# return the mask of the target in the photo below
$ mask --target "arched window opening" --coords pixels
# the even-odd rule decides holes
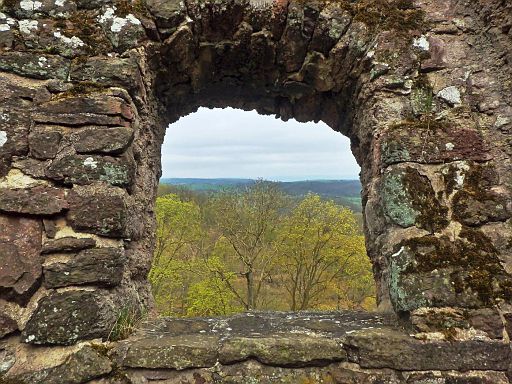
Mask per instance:
[[[324,124],[300,123],[294,120],[283,122],[270,117],[233,109],[201,109],[197,112],[181,119],[168,128],[162,150],[162,174],[156,206],[156,247],[149,277],[158,312],[162,315],[183,317],[224,315],[251,310],[294,311],[303,310],[374,309],[375,291],[370,261],[366,254],[362,224],[359,175],[360,169],[351,153],[349,140]]]

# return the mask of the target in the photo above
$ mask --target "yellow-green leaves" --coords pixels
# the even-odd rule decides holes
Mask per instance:
[[[280,235],[277,243],[280,268],[280,281],[287,293],[289,310],[303,310],[320,306],[333,309],[342,307],[342,296],[347,296],[347,291],[351,291],[354,281],[349,281],[349,277],[361,273],[361,267],[365,270],[370,270],[370,265],[362,242],[364,238],[360,235],[354,215],[349,209],[337,205],[331,201],[323,201],[318,195],[310,194],[300,203],[284,221],[280,229]],[[372,282],[366,281],[369,285],[368,295],[371,295]],[[361,303],[360,295],[352,295]]]
[[[225,315],[250,309],[283,310],[361,308],[370,309],[374,304],[374,287],[371,266],[365,251],[364,239],[355,216],[349,209],[310,194],[299,200],[284,195],[274,183],[259,181],[245,189],[224,191],[208,196],[191,196],[191,192],[169,194],[157,199],[156,212],[156,245],[153,263],[149,276],[159,314],[170,316],[202,316]]]

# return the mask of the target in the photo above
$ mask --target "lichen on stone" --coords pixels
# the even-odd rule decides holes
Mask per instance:
[[[403,169],[393,170],[387,173],[384,179],[382,198],[383,198],[384,212],[392,222],[403,227],[409,227],[415,225],[420,228],[425,229],[431,232],[436,232],[447,226],[448,222],[446,218],[447,208],[441,205],[427,177],[421,175],[416,169],[409,167]]]

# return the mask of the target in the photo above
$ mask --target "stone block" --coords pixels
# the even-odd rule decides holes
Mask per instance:
[[[440,332],[451,337],[455,337],[454,329],[463,330],[472,329],[484,332],[490,339],[502,339],[503,335],[504,325],[497,310],[490,308],[484,308],[473,310],[463,310],[459,308],[445,307],[447,308],[421,308],[411,312],[411,323],[415,326],[418,331],[426,333]]]
[[[121,344],[117,352],[122,354],[122,366],[129,368],[151,368],[176,369],[181,370],[194,367],[209,367],[214,366],[218,358],[218,349],[219,337],[210,335],[183,335],[181,336],[162,337],[156,338],[145,338],[129,344],[127,351],[123,353],[123,345]]]
[[[72,114],[78,112],[81,114],[90,114],[114,116],[118,115],[128,120],[133,120],[133,113],[130,106],[125,101],[120,98],[102,94],[93,94],[90,95],[76,96],[71,96],[65,97],[45,103],[38,108],[38,112],[43,114],[47,113],[54,114]]]
[[[96,181],[103,181],[111,185],[116,186],[127,187],[131,185],[135,170],[135,163],[127,156],[117,158],[108,156],[78,155],[70,155],[55,159],[47,169],[46,174],[50,179],[61,181],[67,184],[86,185]]]
[[[82,113],[78,111],[70,111],[67,113],[39,112],[34,113],[32,117],[35,122],[39,124],[46,124],[66,126],[79,126],[96,125],[113,126],[130,125],[127,121],[120,116],[88,113]]]
[[[55,238],[57,231],[57,227],[55,221],[50,219],[43,219],[43,225],[46,236],[46,237],[51,239]]]
[[[90,248],[94,248],[96,245],[96,240],[92,238],[85,238],[63,237],[64,238],[54,239],[48,240],[43,244],[41,253],[44,254],[66,252],[74,252],[79,251]],[[48,234],[48,231],[45,223],[45,229]]]
[[[70,22],[66,22],[64,19],[56,20],[48,18],[42,18],[38,20],[21,20],[20,26],[21,38],[26,47],[32,50],[42,52],[50,52],[69,59],[90,54],[91,50],[96,48],[89,45],[89,36],[83,36],[80,26],[74,25],[75,28],[68,28]],[[71,2],[66,2],[66,4],[71,4]]]
[[[5,51],[0,54],[0,70],[20,75],[37,79],[59,79],[64,80],[68,79],[70,61],[59,56],[30,52],[23,52]]]
[[[50,16],[64,18],[62,17],[67,17],[76,10],[76,4],[73,2],[63,1],[63,2],[52,0],[42,0],[38,1],[32,0],[26,1],[16,1],[4,2],[5,10],[19,18],[26,18],[35,19],[39,17],[45,17]]]
[[[77,152],[81,154],[97,153],[114,154],[118,154],[124,152],[132,142],[133,136],[133,130],[128,127],[110,127],[92,126],[83,129],[73,135],[74,147]]]
[[[116,308],[106,291],[78,290],[79,289],[62,292],[53,292],[48,296],[41,299],[38,303],[37,308],[28,321],[22,333],[23,342],[34,344],[53,344],[68,345],[73,344],[80,340],[86,339],[103,338],[107,337],[116,319]]]
[[[97,186],[82,187],[74,187],[70,194],[69,200],[70,206],[68,215],[68,219],[71,225],[75,230],[82,231],[88,231],[100,235],[110,237],[129,237],[128,222],[130,214],[127,202],[127,193],[121,189],[117,188],[106,188],[102,185]]]
[[[37,215],[52,215],[60,212],[68,207],[66,199],[66,190],[47,186],[41,185],[35,187],[19,189],[0,188],[0,211],[14,213],[19,213]]]
[[[287,73],[298,71],[301,67],[308,49],[309,38],[303,34],[302,26],[305,18],[304,12],[299,3],[294,3],[289,5],[287,24],[284,30],[278,51],[277,60],[285,69]]]
[[[41,131],[37,132],[34,132],[29,135],[29,140],[30,154],[33,158],[44,160],[49,159],[53,159],[57,155],[60,143],[62,138],[62,134],[57,131]]]
[[[507,209],[508,197],[492,191],[468,191],[463,190],[458,192],[454,197],[453,202],[453,215],[456,220],[468,226],[476,226],[491,222],[503,222],[510,218],[512,215]]]
[[[505,270],[499,259],[497,252],[488,238],[481,232],[465,227],[460,233],[460,238],[452,240],[445,236],[438,237],[434,235],[430,235],[404,240],[396,246],[396,252],[389,256],[390,276],[389,290],[397,311],[408,311],[422,307],[458,307],[471,309],[491,306],[498,303],[502,300],[509,300],[512,280]]]
[[[352,20],[352,18],[349,12],[341,9],[333,4],[324,8],[320,13],[317,26],[315,29],[310,45],[309,50],[313,50],[321,53],[326,56],[338,41],[348,28]]]
[[[510,384],[504,372],[482,371],[471,371],[469,372],[414,372],[405,374],[407,384],[438,384],[436,383],[445,384]]]
[[[312,337],[298,334],[293,337],[285,336],[276,334],[269,337],[231,337],[224,341],[219,352],[219,361],[223,364],[229,364],[234,362],[246,360],[250,358],[255,358],[263,364],[282,366],[304,366],[313,365],[319,361],[347,361],[347,353],[337,341],[333,338],[326,338]]]
[[[5,378],[7,383],[32,384],[82,384],[99,377],[106,375],[112,371],[112,365],[108,358],[102,353],[100,349],[90,345],[86,345],[76,348],[52,348],[40,347],[36,349],[26,346],[18,349],[19,362],[9,371]]]
[[[482,309],[471,310],[467,315],[471,326],[478,330],[485,332],[490,338],[497,339],[503,339],[504,323],[502,320],[500,315],[496,309],[490,308],[480,308]]]
[[[7,216],[0,215],[0,297],[11,299],[18,301],[25,301],[38,285],[41,277],[42,269],[42,261],[40,255],[41,245],[42,229],[41,220],[28,218]]]
[[[4,310],[0,302],[0,310],[3,312],[0,312],[0,339],[16,331],[18,331],[18,325],[15,319],[12,318],[8,313],[4,312],[3,311]],[[1,374],[1,369],[0,372]]]
[[[13,156],[23,156],[27,154],[28,150],[28,135],[31,122],[29,111],[20,109],[12,106],[7,105],[2,100],[0,110],[0,178],[8,173]],[[8,92],[8,91],[0,87],[0,92]]]
[[[131,48],[134,48],[146,38],[146,34],[141,22],[132,12],[125,15],[120,15],[115,7],[110,7],[108,6],[103,8],[103,12],[99,15],[98,22],[102,25],[104,32],[112,44],[116,52],[120,52],[121,53]]]
[[[167,30],[170,32],[174,31],[185,19],[187,15],[187,10],[185,4],[179,0],[147,0],[146,4],[149,10],[154,17],[157,27]]]
[[[44,266],[44,283],[47,288],[53,288],[64,287],[74,285],[84,285],[88,284],[106,286],[114,286],[119,285],[123,276],[123,268],[125,260],[123,249],[111,248],[96,248],[82,251],[76,255],[72,255],[68,262],[61,262],[51,263]]]
[[[477,130],[445,126],[438,122],[414,122],[398,124],[390,129],[383,138],[381,142],[381,160],[384,166],[405,162],[434,163],[441,163],[459,160],[483,161],[490,160],[490,152],[481,135]]]
[[[387,368],[406,371],[453,370],[458,371],[477,370],[504,371],[508,369],[511,353],[509,344],[499,341],[481,343],[480,341],[464,341],[452,343],[444,342],[421,341],[399,332],[385,329],[375,330],[368,329],[355,332],[345,337],[344,344],[349,350],[349,359],[357,363],[363,368],[370,368],[374,369]],[[349,349],[354,350],[352,356]]]
[[[85,62],[73,62],[71,66],[70,79],[73,81],[83,82],[81,81],[93,82],[99,84],[103,84],[107,86],[120,86],[129,89],[136,89],[142,86],[142,80],[137,62],[131,58],[117,58],[89,57]]]

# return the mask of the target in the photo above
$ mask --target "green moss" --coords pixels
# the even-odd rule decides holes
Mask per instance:
[[[457,176],[458,176],[457,172],[459,171],[458,167],[454,165],[450,165],[444,175],[445,187],[445,191],[447,196],[451,195],[455,189],[457,185]]]
[[[95,93],[100,93],[105,91],[109,87],[93,82],[88,81],[84,81],[74,84],[73,84],[72,88],[67,91],[58,94],[52,99],[56,100],[85,95],[89,95]]]
[[[460,234],[460,239],[452,241],[445,236],[441,237],[427,236],[406,240],[397,247],[407,247],[414,256],[414,260],[410,262],[404,272],[406,274],[427,273],[436,269],[451,268],[457,269],[450,276],[452,284],[457,294],[468,292],[476,293],[480,301],[487,305],[495,304],[501,299],[510,300],[512,291],[512,280],[503,268],[498,257],[498,253],[491,240],[480,231],[464,227]]]
[[[412,30],[421,30],[425,28],[424,11],[414,8],[411,0],[360,0],[353,4],[352,8],[354,13],[354,20],[363,22],[373,29],[386,30],[391,30],[399,32],[406,32]]]
[[[59,54],[59,49],[57,47],[53,46],[48,46],[42,51],[46,54],[49,54],[54,55]]]
[[[446,268],[452,266],[454,262],[454,252],[453,247],[448,238],[444,236],[440,238],[428,235],[424,237],[409,239],[400,244],[400,246],[406,246],[415,256],[414,262],[409,265],[405,273],[427,273],[439,268]]]
[[[120,17],[125,17],[129,14],[133,14],[133,15],[141,17],[145,17],[149,16],[149,12],[147,8],[145,0],[136,0],[133,2],[126,0],[119,0],[115,2],[116,10],[116,15]]]
[[[389,30],[404,33],[414,30],[419,31],[425,30],[428,25],[425,19],[425,13],[420,9],[414,7],[412,0],[324,0],[317,3],[331,3],[335,4],[351,13],[355,21],[360,21],[367,25],[372,31],[379,30],[384,31]],[[301,0],[304,4],[309,0]]]
[[[112,347],[105,343],[94,343],[90,344],[90,347],[100,354],[101,356],[108,357],[109,352],[111,351]]]
[[[65,27],[62,27],[62,32],[65,36],[70,37],[75,36],[81,39],[87,46],[87,53],[91,55],[97,55],[112,51],[112,46],[93,14],[86,11],[77,11],[71,16],[65,24]]]
[[[424,120],[429,119],[432,125],[433,102],[434,98],[433,88],[430,83],[426,75],[422,74],[415,79],[411,92],[410,98],[413,111],[415,115],[428,115]]]
[[[448,209],[439,203],[436,197],[430,181],[426,176],[422,176],[418,171],[413,168],[407,167],[403,179],[407,189],[413,207],[418,213],[415,219],[415,224],[419,227],[427,230],[433,233],[445,228],[449,223],[447,219]]]
[[[497,184],[497,174],[493,167],[488,165],[479,165],[473,164],[465,174],[464,185],[462,189],[456,193],[453,199],[454,217],[458,221],[467,223],[471,225],[495,219],[501,215],[500,211],[504,209],[505,203],[502,197],[491,189],[492,186]],[[497,207],[501,206],[501,209],[497,208],[493,210],[486,209],[479,212],[480,218],[475,218],[471,206],[478,202]]]
[[[3,2],[3,6],[10,9],[14,8],[19,5],[19,0],[4,0]]]
[[[447,215],[449,210],[439,202],[429,180],[426,176],[421,175],[415,168],[408,167],[404,170],[397,170],[389,173],[385,176],[382,194],[385,214],[395,223],[403,227],[409,227],[415,225],[432,233],[440,231],[448,225]]]
[[[445,122],[441,120],[434,120],[428,119],[424,117],[420,117],[419,119],[411,120],[406,120],[399,123],[393,124],[388,129],[397,130],[395,129],[405,130],[412,133],[425,132],[435,132],[439,130],[449,130],[451,127]]]

